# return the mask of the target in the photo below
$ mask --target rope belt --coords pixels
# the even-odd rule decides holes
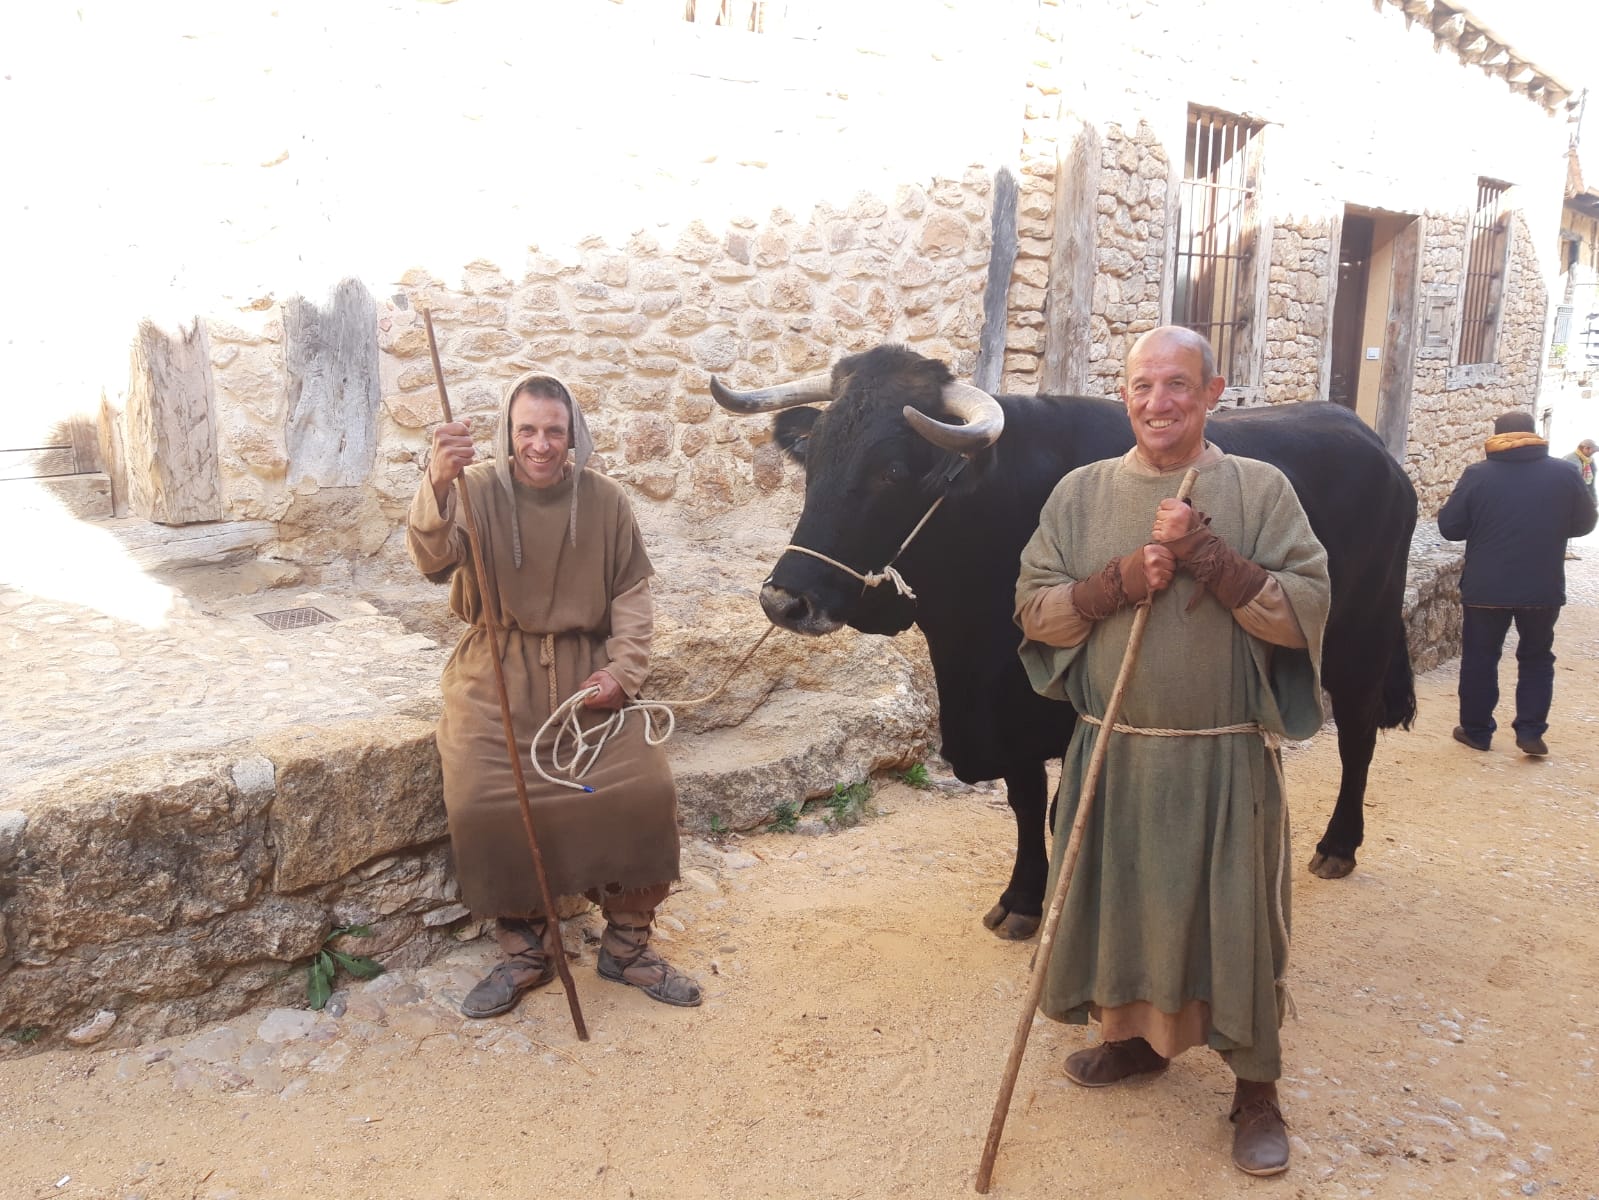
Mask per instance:
[[[555,668],[555,634],[545,633],[542,637],[540,645],[539,664],[546,669],[548,702],[552,711],[558,706],[559,700],[557,684],[557,674]]]
[[[1290,852],[1286,784],[1282,768],[1280,749],[1282,742],[1281,736],[1263,727],[1256,721],[1206,729],[1182,729],[1155,727],[1139,727],[1117,722],[1111,727],[1116,733],[1152,737],[1217,737],[1233,735],[1254,735],[1260,737],[1273,767],[1282,803],[1281,834],[1276,876],[1270,883],[1272,921],[1284,947],[1283,970],[1275,975],[1275,985],[1289,1012],[1297,1017],[1297,1009],[1285,983],[1289,937],[1282,906],[1282,883],[1287,871]],[[1087,714],[1079,714],[1077,719],[1091,726],[1103,728],[1103,720]]]

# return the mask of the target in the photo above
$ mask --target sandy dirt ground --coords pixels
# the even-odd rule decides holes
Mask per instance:
[[[878,789],[879,816],[822,837],[767,832],[727,842],[729,868],[672,896],[673,957],[708,985],[704,1008],[675,1011],[594,976],[591,946],[574,966],[593,1041],[576,1042],[558,986],[536,994],[498,1023],[523,1036],[523,1054],[500,1053],[444,1014],[390,1016],[333,1071],[257,1084],[246,1071],[222,1087],[176,1068],[192,1035],[137,1049],[54,1052],[0,1060],[0,1195],[7,1197],[532,1197],[956,1197],[970,1194],[1032,947],[997,941],[979,925],[1008,871],[1013,825],[997,791],[913,790],[893,782]],[[1284,1098],[1296,1154],[1287,1175],[1259,1182],[1228,1163],[1230,1077],[1216,1055],[1192,1051],[1162,1077],[1092,1093],[1070,1086],[1059,1072],[1064,1055],[1092,1040],[1085,1030],[1036,1021],[995,1177],[993,1196],[1199,1197],[1599,1195],[1599,928],[1599,702],[1599,604],[1570,605],[1559,628],[1556,707],[1548,760],[1523,759],[1504,735],[1488,755],[1452,743],[1454,667],[1420,679],[1421,725],[1379,743],[1368,804],[1368,840],[1351,879],[1323,883],[1302,869],[1329,810],[1339,767],[1329,734],[1287,754],[1295,815],[1295,942]],[[489,961],[481,942],[458,955],[457,978]],[[264,1013],[229,1023],[248,1035]]]

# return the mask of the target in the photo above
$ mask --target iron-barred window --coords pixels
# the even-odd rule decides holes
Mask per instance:
[[[1497,360],[1497,346],[1509,246],[1509,215],[1503,206],[1508,184],[1484,178],[1479,180],[1477,202],[1470,229],[1458,362],[1462,364],[1490,363]]]
[[[1194,329],[1212,344],[1219,371],[1234,385],[1253,383],[1252,341],[1259,242],[1258,192],[1260,124],[1246,118],[1190,106],[1188,117],[1184,172],[1177,217],[1175,275],[1172,323]]]

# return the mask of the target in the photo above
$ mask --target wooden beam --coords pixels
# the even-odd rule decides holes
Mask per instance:
[[[74,474],[75,465],[72,446],[28,449],[0,450],[0,480],[12,480]]]
[[[91,415],[79,413],[72,416],[66,424],[73,448],[75,471],[79,473],[97,473],[103,470],[98,448],[97,421]]]
[[[1440,6],[1433,11],[1431,23],[1435,37],[1438,41],[1453,44],[1464,33],[1466,22],[1464,14],[1452,12]]]
[[[1426,19],[1430,17],[1432,6],[1431,0],[1402,0],[1401,7],[1407,18],[1414,19]]]
[[[1466,32],[1457,43],[1456,48],[1462,62],[1469,64],[1478,61],[1490,44],[1487,38],[1478,31],[1468,26]]]

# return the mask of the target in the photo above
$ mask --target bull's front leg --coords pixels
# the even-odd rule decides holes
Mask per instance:
[[[985,926],[1003,940],[1025,940],[1033,935],[1040,924],[1048,869],[1046,843],[1045,814],[1047,799],[1047,782],[1044,762],[1040,760],[1018,767],[1004,776],[1008,802],[1017,824],[1017,848],[1011,878],[999,901],[983,919]]]

